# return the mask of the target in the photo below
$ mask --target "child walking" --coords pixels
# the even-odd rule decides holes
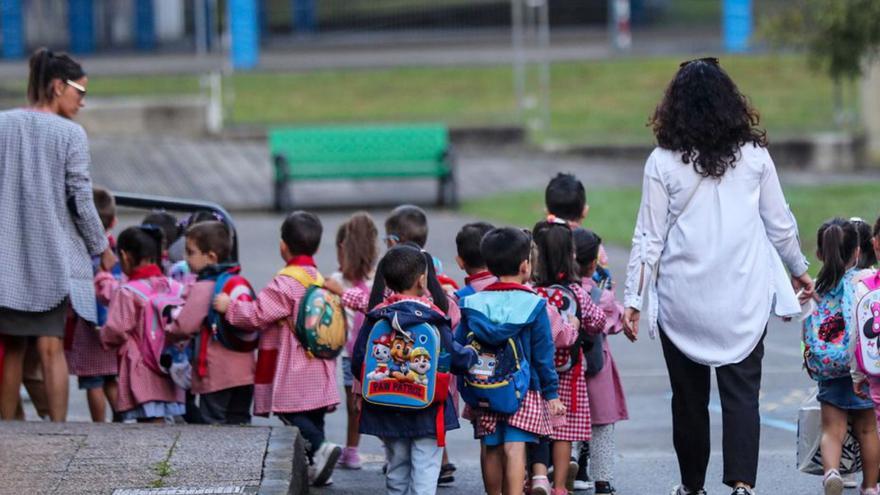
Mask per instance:
[[[306,293],[306,286],[288,273],[304,273],[316,281],[321,278],[313,257],[319,248],[323,227],[317,216],[306,211],[295,211],[287,216],[281,228],[280,254],[286,265],[257,296],[255,301],[233,300],[221,293],[214,300],[214,309],[225,316],[226,321],[237,327],[261,331],[254,386],[254,414],[264,416],[274,414],[287,424],[297,426],[308,443],[306,452],[310,461],[309,480],[314,486],[323,486],[331,483],[331,475],[341,453],[341,447],[327,441],[325,435],[325,415],[336,408],[340,401],[337,389],[335,360],[312,357],[291,330],[289,321],[296,318],[300,304]]]
[[[388,493],[394,495],[434,495],[441,469],[445,432],[460,427],[450,397],[440,378],[441,373],[465,373],[476,361],[476,353],[473,348],[465,348],[453,341],[449,320],[444,313],[445,299],[440,298],[438,306],[426,295],[443,291],[434,275],[430,256],[416,247],[404,244],[391,248],[381,260],[377,270],[377,282],[371,294],[371,310],[359,333],[352,357],[352,366],[355,377],[371,385],[380,385],[429,384],[428,372],[433,369],[437,377],[434,402],[423,409],[410,410],[364,401],[360,418],[360,432],[379,437],[384,443],[388,458],[386,485]],[[427,323],[439,331],[439,352],[431,360],[430,342],[415,337],[415,327]],[[394,331],[370,342],[370,336],[379,321],[385,321]],[[365,357],[368,353],[378,358],[376,368],[363,377]],[[383,370],[393,369],[392,363],[403,363],[399,370],[390,375],[379,370],[381,361]],[[386,298],[380,279],[393,293]]]
[[[578,465],[572,466],[572,442],[589,441],[591,436],[590,407],[584,371],[580,339],[566,347],[557,346],[555,357],[559,379],[559,396],[567,411],[564,423],[555,426],[548,440],[543,440],[532,462],[533,468],[538,476],[533,478],[532,493],[542,494],[547,489],[540,477],[551,458],[554,469],[553,475],[554,483],[553,494],[563,494],[572,489]],[[535,286],[550,298],[548,302],[579,319],[579,331],[581,335],[597,335],[605,329],[606,316],[582,288],[575,261],[573,234],[568,222],[550,215],[547,220],[536,223],[533,233],[537,252],[537,260],[533,275]],[[563,291],[572,297],[574,301],[563,301]]]
[[[578,480],[593,478],[595,495],[612,495],[616,493],[613,484],[613,475],[616,452],[614,434],[614,423],[628,419],[628,412],[621,380],[606,336],[620,333],[622,329],[623,306],[615,297],[610,287],[599,285],[593,278],[598,262],[598,254],[601,238],[590,230],[579,228],[573,230],[578,271],[584,290],[606,315],[606,323],[603,333],[594,345],[599,345],[600,359],[590,362],[595,353],[586,354],[587,393],[589,398],[592,435],[590,442],[590,477],[586,476],[587,460],[585,455],[578,458],[578,474],[575,481],[575,489],[578,489]]]
[[[532,241],[528,233],[512,228],[491,229],[482,239],[480,251],[490,272],[500,280],[481,291],[462,299],[462,321],[455,338],[464,345],[471,339],[488,346],[498,346],[511,340],[522,350],[521,360],[528,363],[530,372],[528,388],[515,413],[507,414],[494,410],[485,402],[463,392],[463,396],[473,410],[476,437],[480,439],[486,456],[481,465],[485,490],[490,495],[522,493],[526,461],[526,444],[539,442],[537,437],[551,435],[550,416],[564,416],[566,408],[559,399],[559,379],[554,366],[554,349],[545,300],[524,284],[530,280],[532,271],[530,259]],[[491,361],[492,357],[485,355],[480,358]]]
[[[336,238],[337,261],[340,269],[329,278],[339,283],[344,289],[357,288],[368,294],[371,289],[375,266],[378,256],[378,230],[371,216],[365,212],[357,212],[338,228]],[[358,451],[359,440],[358,413],[356,406],[360,390],[355,381],[352,371],[352,357],[355,343],[364,320],[364,314],[346,307],[346,317],[349,334],[341,359],[344,389],[346,396],[347,428],[346,443],[339,461],[339,466],[348,469],[362,469],[361,460]]]
[[[118,368],[116,352],[111,349],[106,349],[102,346],[97,328],[103,325],[106,321],[109,293],[97,295],[98,323],[97,327],[86,320],[78,317],[71,309],[68,324],[71,331],[65,334],[65,352],[70,374],[77,376],[79,389],[86,391],[88,405],[92,421],[97,422],[106,422],[106,406],[109,401],[112,409],[117,399],[117,377]],[[104,188],[94,187],[93,192],[94,203],[111,247],[114,248],[116,243],[111,233],[117,222],[115,200],[111,193]],[[121,270],[118,266],[108,274],[116,287],[121,276]],[[95,266],[99,266],[100,260],[95,260]]]
[[[840,495],[844,487],[839,471],[841,452],[848,422],[852,421],[855,435],[860,444],[863,467],[863,480],[859,494],[877,495],[878,470],[876,466],[880,465],[880,445],[872,402],[855,394],[850,373],[850,364],[853,358],[851,345],[858,330],[853,328],[845,312],[851,302],[854,283],[861,274],[855,267],[858,259],[859,239],[856,227],[850,222],[837,217],[824,223],[818,230],[818,258],[823,263],[816,281],[816,292],[819,297],[817,308],[803,321],[804,353],[806,366],[811,377],[818,382],[818,400],[821,406],[822,426],[821,450],[824,472],[823,486],[825,495]]]
[[[458,265],[467,274],[463,287],[454,293],[455,298],[458,302],[463,298],[478,292],[498,280],[489,270],[480,252],[480,244],[484,235],[495,227],[485,222],[476,222],[464,225],[457,234],[455,239],[457,252],[456,261]]]
[[[128,281],[111,295],[106,324],[100,330],[101,343],[107,348],[116,349],[119,361],[118,392],[115,408],[123,420],[135,420],[139,422],[172,422],[173,418],[184,414],[184,394],[158,366],[158,354],[164,342],[163,330],[152,327],[152,304],[157,297],[164,296],[171,297],[182,295],[182,287],[164,275],[160,267],[163,235],[157,228],[147,226],[129,227],[120,234],[117,245],[122,269]],[[97,285],[102,275],[96,278]]]
[[[209,221],[194,225],[186,231],[186,261],[191,272],[199,278],[188,288],[184,304],[167,330],[172,340],[185,341],[195,338],[191,385],[190,392],[198,396],[198,411],[202,422],[209,424],[248,424],[251,420],[250,410],[253,397],[255,362],[253,351],[245,352],[229,349],[213,336],[207,321],[218,278],[223,274],[236,275],[240,273],[240,265],[230,260],[232,248],[232,236],[227,226],[220,221]]]

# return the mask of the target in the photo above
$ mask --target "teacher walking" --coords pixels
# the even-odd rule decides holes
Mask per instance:
[[[63,350],[65,320],[71,307],[80,316],[94,323],[97,319],[93,279],[92,256],[101,255],[104,266],[112,265],[114,259],[95,208],[89,171],[90,159],[87,138],[83,128],[71,120],[83,105],[88,80],[81,66],[67,55],[40,49],[31,56],[27,93],[30,107],[0,112],[0,238],[0,265],[3,275],[0,284],[0,335],[6,350],[0,392],[0,419],[14,419],[18,402],[24,356],[28,342],[35,339],[45,382],[51,421],[65,421],[68,397],[68,371]]]
[[[722,409],[723,433],[723,482],[733,489],[733,495],[751,495],[756,482],[760,434],[759,397],[764,338],[770,313],[785,316],[801,311],[794,290],[803,290],[802,296],[812,296],[813,287],[800,246],[796,222],[787,205],[767,146],[766,133],[758,127],[758,115],[714,57],[683,62],[650,120],[658,145],[646,162],[641,203],[628,268],[625,292],[625,332],[634,341],[638,336],[643,303],[651,334],[658,328],[672,389],[673,440],[682,482],[671,491],[673,495],[702,494],[710,453],[710,424],[709,419],[710,367],[716,370]]]

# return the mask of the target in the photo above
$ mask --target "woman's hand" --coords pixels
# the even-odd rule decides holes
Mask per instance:
[[[624,333],[631,342],[635,342],[638,338],[639,329],[640,311],[630,307],[627,307],[624,312],[623,320],[624,328]]]
[[[818,301],[819,297],[815,292],[815,286],[814,282],[807,272],[797,277],[792,276],[792,285],[795,291],[799,293],[799,302],[803,305],[812,298]]]

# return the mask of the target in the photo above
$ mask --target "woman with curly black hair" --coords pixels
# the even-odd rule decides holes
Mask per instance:
[[[638,336],[640,315],[645,301],[651,335],[658,328],[672,388],[673,440],[680,466],[681,484],[673,489],[673,495],[702,494],[709,457],[709,413],[710,369],[715,366],[723,412],[724,483],[733,488],[733,495],[751,495],[756,482],[760,427],[758,403],[764,335],[771,311],[783,317],[801,311],[793,289],[802,289],[802,296],[810,297],[814,290],[799,243],[797,225],[785,200],[757,113],[714,57],[683,62],[650,121],[658,145],[646,162],[641,204],[629,263],[625,294],[625,332],[634,341]]]

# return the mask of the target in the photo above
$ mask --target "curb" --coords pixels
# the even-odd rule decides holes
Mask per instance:
[[[263,466],[263,474],[258,493],[262,495],[305,495],[309,493],[309,488],[307,476],[307,465],[304,440],[297,427],[287,426],[281,427],[272,427],[266,450]]]

